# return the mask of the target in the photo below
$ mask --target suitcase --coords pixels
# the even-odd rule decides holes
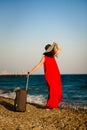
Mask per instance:
[[[26,89],[24,90],[25,89],[20,89],[16,91],[16,97],[14,101],[15,112],[16,111],[21,112],[25,112],[26,110],[26,104],[27,98],[27,94],[28,90],[27,92],[28,88],[28,81],[29,75],[27,78]]]

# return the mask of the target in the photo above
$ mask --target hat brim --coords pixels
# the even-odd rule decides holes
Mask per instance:
[[[53,44],[43,53],[48,53],[52,51],[54,47],[54,44]]]

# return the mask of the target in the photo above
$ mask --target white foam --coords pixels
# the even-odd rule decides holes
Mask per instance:
[[[14,92],[10,92],[1,94],[0,93],[0,97],[11,98],[11,99],[15,99],[16,93]]]
[[[36,95],[27,95],[27,102],[30,103],[34,103],[45,104],[46,102],[46,97],[42,95],[34,96]],[[0,95],[2,97],[8,98],[15,99],[16,95],[16,93],[14,92],[10,92],[1,94]]]
[[[36,96],[32,95],[28,95],[27,98],[27,102],[33,103],[46,104],[46,97],[45,97],[42,95]]]
[[[27,102],[30,103],[35,103],[45,105],[47,101],[47,98],[45,96],[41,95],[35,96],[37,95],[27,95]],[[87,110],[87,104],[76,103],[72,103],[71,101],[71,103],[65,102],[61,102],[60,105],[60,107],[65,108],[67,108],[80,109],[78,108],[82,109]],[[6,92],[8,93],[4,93],[0,94],[0,97],[3,97],[8,98],[15,99],[16,95],[16,93],[14,92]]]

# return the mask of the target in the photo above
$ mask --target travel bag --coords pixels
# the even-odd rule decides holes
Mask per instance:
[[[29,74],[27,77],[26,89],[20,89],[16,91],[16,97],[14,101],[14,105],[15,111],[22,112],[26,111],[26,104],[27,98],[28,86]]]

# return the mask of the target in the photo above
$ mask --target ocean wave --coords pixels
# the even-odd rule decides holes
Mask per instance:
[[[83,110],[87,110],[87,104],[85,103],[78,103],[66,102],[61,102],[59,107],[62,108],[69,108],[77,110],[79,109]]]
[[[60,106],[59,104],[59,108],[70,108],[78,110],[78,109],[82,109],[87,110],[87,103],[79,103],[67,102],[61,101]],[[27,98],[27,103],[35,103],[45,105],[47,101],[47,97],[43,95],[29,95],[28,93]],[[16,91],[21,88],[18,87],[12,91],[8,90],[0,90],[0,97],[11,98],[11,99],[15,99],[16,95],[16,94],[15,90]]]
[[[28,103],[32,103],[45,104],[47,99],[48,98],[42,95],[29,95],[28,93],[27,97],[27,101]],[[18,86],[17,89],[16,87],[13,91],[5,90],[0,90],[0,97],[11,98],[11,99],[15,99],[16,95],[16,91],[20,89]]]

